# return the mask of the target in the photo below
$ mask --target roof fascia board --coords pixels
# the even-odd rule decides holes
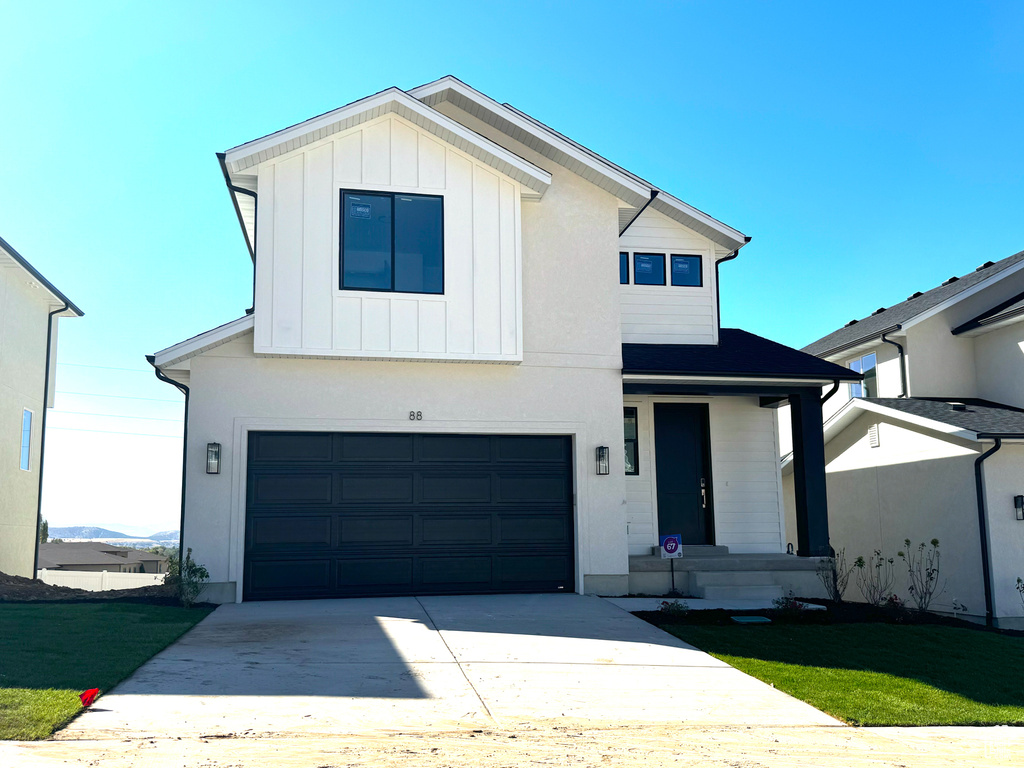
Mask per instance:
[[[974,442],[978,442],[978,433],[948,424],[883,406],[875,403],[871,403],[855,397],[850,402],[854,408],[883,415],[894,420],[917,426],[939,434],[965,439]]]
[[[59,313],[57,317],[84,316],[84,312],[81,310],[51,283],[8,243],[0,236],[0,249],[36,281],[58,302],[67,307],[66,311]]]
[[[1016,323],[1024,321],[1024,307],[1003,315],[996,315],[986,321],[982,321],[969,329],[963,330],[954,329],[952,332],[954,336],[972,337],[982,335],[990,331],[996,330]]]
[[[851,352],[858,347],[866,345],[873,345],[874,342],[881,343],[881,336],[888,335],[904,330],[905,326],[902,324],[894,324],[894,325],[884,328],[820,353],[815,356],[825,360],[832,358],[844,356],[843,353]]]
[[[210,349],[228,342],[243,335],[254,328],[254,315],[246,315],[235,320],[178,343],[155,353],[155,363],[158,368],[170,367]]]
[[[294,150],[344,129],[332,130],[335,124],[377,111],[376,117],[387,112],[394,112],[516,180],[539,195],[543,194],[550,185],[551,177],[548,172],[496,143],[476,133],[397,88],[390,88],[384,91],[270,135],[238,146],[224,153],[230,169],[235,172]]]
[[[796,385],[803,387],[808,387],[817,385],[824,386],[834,383],[835,379],[830,377],[813,377],[809,378],[791,377],[774,377],[766,376],[762,377],[746,375],[729,376],[699,375],[634,374],[622,374],[622,382],[635,383],[678,383],[682,384],[691,383],[738,383]],[[854,374],[858,380],[861,376]]]
[[[729,250],[737,250],[751,240],[747,236],[667,193],[556,131],[510,105],[500,103],[450,75],[438,80],[410,90],[409,95],[422,100],[450,90],[499,116],[534,138],[555,148],[594,171],[623,186],[629,192],[640,197],[642,201],[623,200],[638,206],[650,200],[651,191],[659,191],[659,197],[652,203],[652,207]]]

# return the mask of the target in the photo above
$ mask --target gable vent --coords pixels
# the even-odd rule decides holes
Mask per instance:
[[[873,312],[872,315],[873,316],[877,315],[887,310],[886,309],[885,307],[880,307]]]
[[[980,271],[994,265],[994,262],[990,261],[986,261],[985,263],[976,268],[976,271]]]
[[[877,448],[880,446],[879,429],[877,424],[873,424],[868,431],[868,441],[871,448]]]
[[[859,321],[855,319],[854,319],[850,321],[843,327],[850,327],[858,323]]]
[[[946,280],[940,285],[945,286],[951,284],[958,281],[960,278],[954,276]]]
[[[917,291],[907,298],[907,301],[912,300],[918,297],[923,295],[923,293],[919,291]]]

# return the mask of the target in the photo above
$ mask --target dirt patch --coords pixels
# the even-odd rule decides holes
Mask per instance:
[[[162,584],[123,590],[90,591],[48,584],[39,580],[5,574],[0,571],[0,603],[9,602],[107,602],[114,601],[166,605],[179,605],[175,586]]]

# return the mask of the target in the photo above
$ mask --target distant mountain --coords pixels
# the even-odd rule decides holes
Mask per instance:
[[[154,533],[147,537],[146,538],[157,541],[170,541],[172,540],[176,542],[179,538],[179,530],[168,530]]]
[[[50,538],[73,539],[95,539],[118,538],[132,538],[125,534],[100,527],[88,526],[51,527],[47,530]]]

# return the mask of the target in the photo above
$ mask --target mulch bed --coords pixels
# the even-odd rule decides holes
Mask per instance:
[[[735,626],[731,616],[761,616],[769,618],[775,624],[824,625],[854,623],[880,623],[914,625],[937,625],[995,632],[1006,635],[1024,637],[1024,631],[994,628],[962,619],[904,608],[877,607],[868,604],[847,602],[837,603],[828,600],[809,598],[796,598],[801,602],[825,606],[826,610],[765,609],[759,610],[692,610],[682,613],[663,611],[645,611],[633,612],[636,616],[656,626],[672,625]],[[673,598],[666,598],[670,603]]]
[[[108,602],[113,601],[175,606],[180,605],[175,586],[162,584],[123,590],[91,591],[47,584],[39,580],[5,574],[0,571],[0,603],[9,602]]]

